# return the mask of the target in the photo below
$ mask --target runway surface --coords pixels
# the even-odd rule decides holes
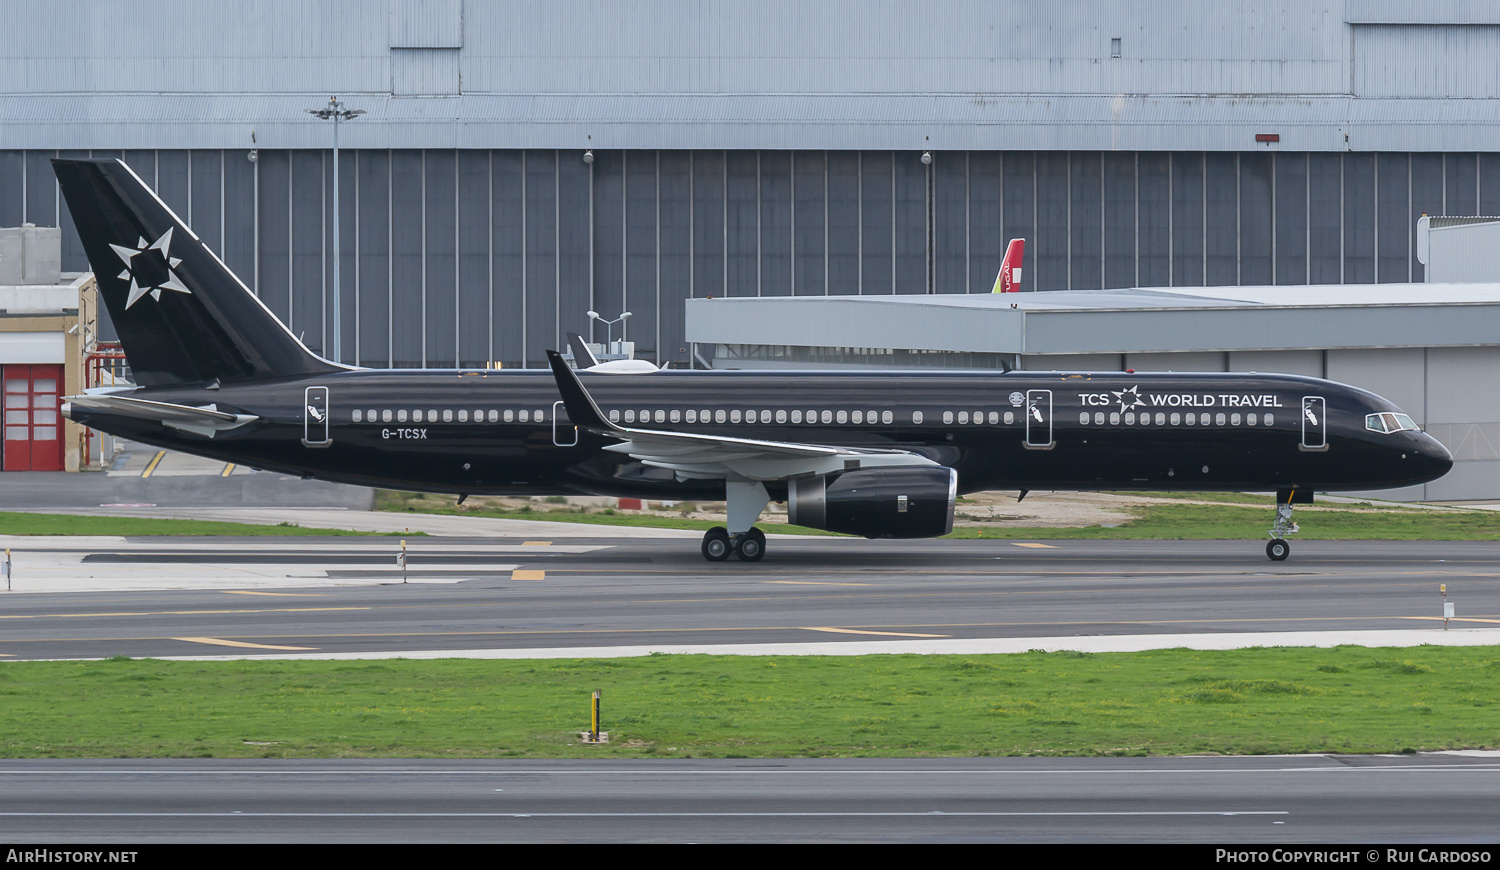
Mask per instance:
[[[1417,756],[1093,759],[977,759],[564,762],[552,761],[0,761],[0,837],[13,843],[292,842],[785,842],[952,842],[956,841],[1256,843],[1494,843],[1498,831],[1494,810],[1500,797],[1500,760],[1493,755],[1431,753]]]
[[[884,542],[814,537],[774,539],[764,562],[707,564],[692,540],[600,537],[561,540],[410,538],[406,584],[395,561],[399,542],[388,538],[202,539],[6,539],[16,558],[12,591],[0,597],[0,656],[13,660],[112,656],[153,657],[454,655],[611,655],[680,650],[740,652],[998,651],[1033,648],[1123,649],[1203,645],[1500,643],[1500,542],[1299,542],[1289,562],[1271,563],[1256,542],[949,541]],[[1441,583],[1458,616],[1443,631]]]

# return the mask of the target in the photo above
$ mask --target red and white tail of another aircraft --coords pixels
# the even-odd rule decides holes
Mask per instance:
[[[994,293],[1019,292],[1022,278],[1022,263],[1025,246],[1025,239],[1013,239],[1009,243],[992,291]]]

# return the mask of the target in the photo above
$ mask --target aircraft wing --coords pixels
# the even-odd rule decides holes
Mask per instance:
[[[165,426],[211,438],[219,432],[237,428],[260,418],[254,415],[237,414],[220,411],[216,405],[192,406],[161,402],[118,395],[76,395],[66,397],[62,410],[65,417],[72,419],[75,410],[100,413],[158,422]]]
[[[918,454],[902,450],[864,449],[729,437],[617,426],[606,418],[573,371],[556,351],[548,351],[548,358],[570,419],[584,429],[621,440],[603,449],[626,454],[644,464],[673,471],[679,479],[725,479],[759,481],[776,480],[878,466],[934,466],[938,464]]]

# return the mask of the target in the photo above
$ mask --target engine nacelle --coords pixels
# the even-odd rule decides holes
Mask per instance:
[[[920,538],[942,536],[952,530],[957,488],[957,470],[945,467],[922,466],[855,470],[832,476],[821,476],[792,480],[788,486],[788,520],[791,524],[872,538]]]

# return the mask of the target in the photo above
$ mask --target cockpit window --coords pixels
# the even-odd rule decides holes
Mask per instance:
[[[1366,429],[1373,431],[1387,433],[1392,433],[1402,431],[1415,431],[1420,429],[1409,416],[1403,413],[1383,412],[1385,413],[1369,414],[1366,418]]]

